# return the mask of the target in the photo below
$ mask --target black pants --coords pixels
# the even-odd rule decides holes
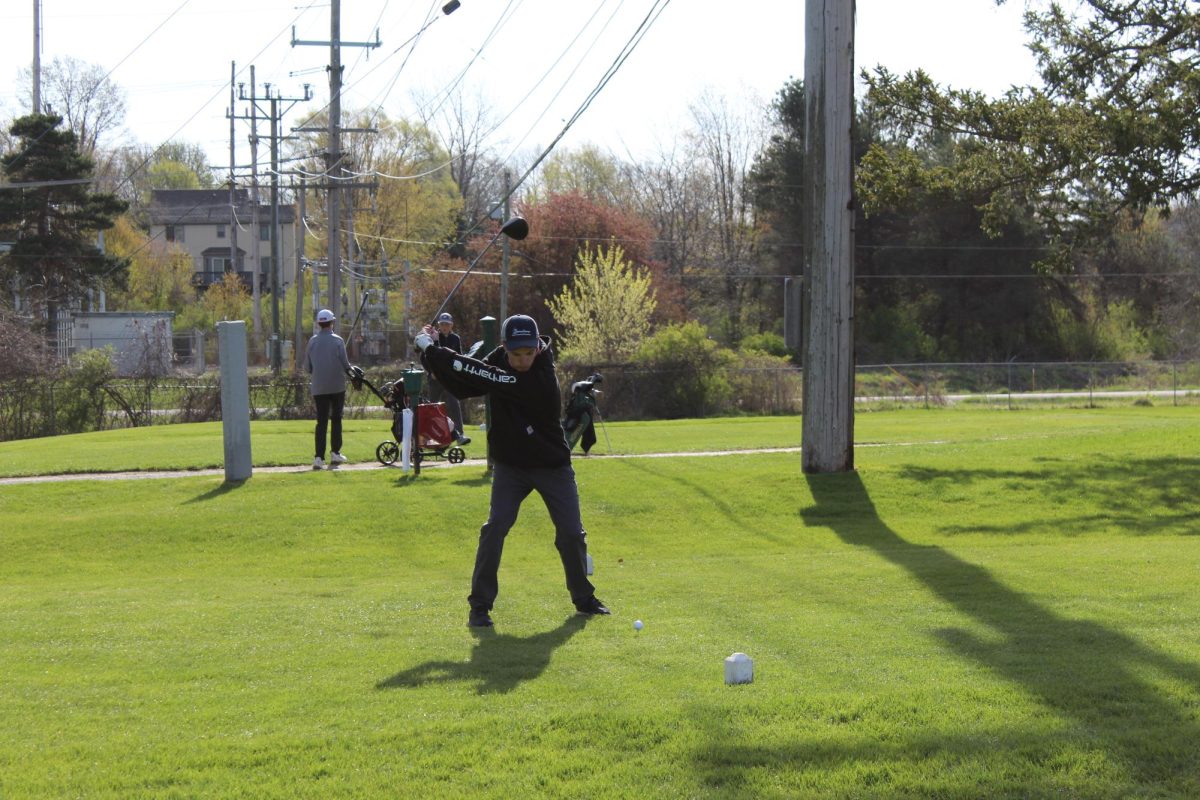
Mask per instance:
[[[315,456],[324,459],[326,448],[326,434],[328,422],[332,421],[331,442],[333,452],[340,452],[342,447],[342,423],[345,395],[345,391],[337,393],[317,395],[313,396],[317,412],[317,416],[315,432]]]
[[[546,469],[527,469],[496,463],[493,475],[489,519],[481,528],[469,600],[472,609],[490,612],[498,592],[498,572],[505,538],[517,519],[521,502],[534,490],[540,494],[555,527],[555,545],[564,568],[567,587],[573,602],[577,607],[593,597],[595,589],[586,576],[586,532],[582,525],[575,474],[571,465]]]

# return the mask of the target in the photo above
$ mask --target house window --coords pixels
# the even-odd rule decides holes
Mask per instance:
[[[214,256],[208,256],[206,259],[206,271],[210,273],[222,273],[228,271],[230,264],[230,259],[226,257]]]
[[[165,225],[165,237],[168,242],[185,242],[184,225]]]
[[[176,241],[176,226],[172,225],[165,225],[165,241],[172,242]]]
[[[226,238],[226,225],[220,224],[216,226],[216,234],[217,238],[222,239]]]
[[[271,256],[263,256],[261,259],[261,270],[264,275],[270,275],[271,271]]]
[[[270,241],[271,237],[271,227],[269,223],[262,223],[260,226],[259,237],[260,241]]]

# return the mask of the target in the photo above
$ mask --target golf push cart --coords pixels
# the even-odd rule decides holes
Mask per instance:
[[[391,429],[392,439],[381,442],[376,449],[376,458],[387,467],[401,461],[401,451],[403,440],[403,416],[405,409],[411,409],[413,414],[410,458],[415,474],[419,474],[421,462],[427,459],[445,459],[452,464],[462,463],[466,457],[465,451],[456,445],[452,423],[446,412],[444,403],[423,402],[419,399],[422,371],[414,369],[406,370],[400,380],[386,382],[378,389],[367,379],[360,368],[354,367],[351,372],[351,381],[355,389],[361,390],[364,385],[372,391],[393,414]]]

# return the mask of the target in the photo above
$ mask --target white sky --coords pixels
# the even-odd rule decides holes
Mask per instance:
[[[449,17],[440,13],[441,0],[342,0],[342,41],[373,41],[377,26],[383,45],[376,49],[345,47],[343,109],[382,107],[393,118],[413,113],[415,91],[431,96],[451,85],[464,69],[466,96],[482,95],[495,120],[506,120],[489,141],[500,155],[547,145],[586,98],[654,5],[650,0],[467,0]],[[67,55],[104,67],[127,94],[126,131],[137,141],[156,145],[174,137],[203,145],[215,166],[228,165],[230,62],[236,60],[240,81],[249,82],[248,67],[254,63],[259,84],[270,82],[286,96],[301,95],[303,82],[313,83],[314,103],[298,105],[285,120],[285,127],[302,123],[301,110],[328,103],[328,47],[290,46],[293,23],[298,39],[329,41],[329,4],[304,0],[43,0],[42,63]],[[559,146],[574,147],[589,141],[623,156],[649,154],[673,141],[675,131],[689,127],[688,108],[707,89],[732,100],[770,99],[790,77],[803,77],[804,0],[671,0],[642,41]],[[938,81],[995,94],[1035,79],[1020,21],[1024,0],[1010,0],[998,9],[993,0],[857,0],[856,69],[882,64],[900,73],[921,66]],[[4,0],[0,15],[0,114],[7,118],[17,112],[17,72],[32,61],[33,0]],[[238,123],[239,163],[246,163],[248,123]],[[434,20],[411,52],[405,44],[430,17]]]

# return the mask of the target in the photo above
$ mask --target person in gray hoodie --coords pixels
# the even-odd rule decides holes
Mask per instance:
[[[332,450],[328,467],[333,468],[349,460],[342,455],[342,421],[346,387],[346,377],[351,368],[343,338],[333,332],[332,328],[336,318],[330,309],[320,309],[316,318],[319,328],[318,332],[311,337],[307,346],[305,366],[311,377],[311,390],[317,413],[315,433],[315,456],[312,469],[319,470],[326,466],[325,457],[327,428],[331,422],[330,443]]]

